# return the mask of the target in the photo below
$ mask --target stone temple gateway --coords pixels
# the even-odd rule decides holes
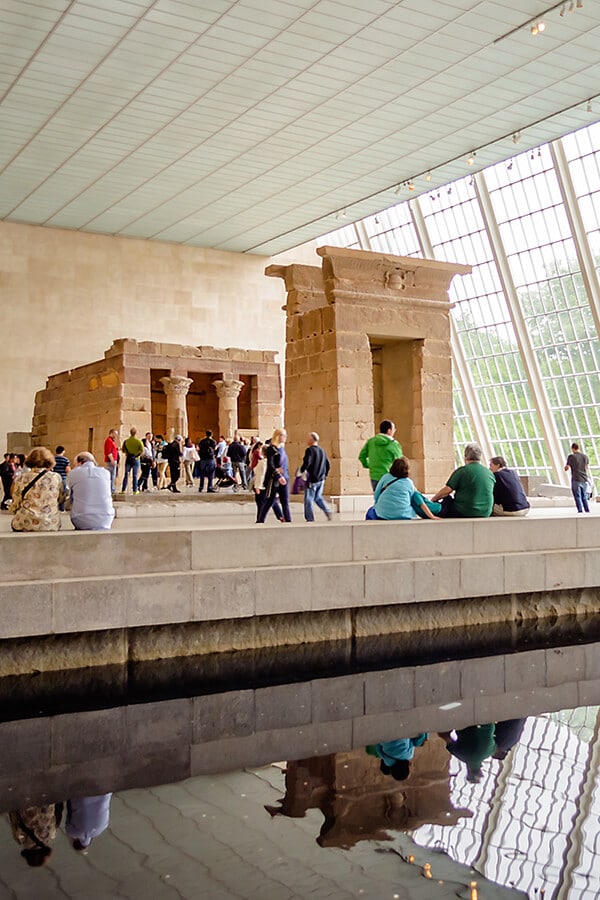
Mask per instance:
[[[317,249],[323,267],[301,265],[269,266],[265,274],[284,279],[287,292],[285,422],[290,437],[289,452],[291,460],[301,458],[306,433],[317,429],[333,464],[326,488],[332,494],[365,494],[368,482],[357,459],[359,451],[383,417],[396,421],[397,437],[411,462],[413,479],[420,488],[429,491],[439,488],[453,467],[453,425],[449,286],[454,275],[470,273],[471,266],[369,252],[325,247]]]

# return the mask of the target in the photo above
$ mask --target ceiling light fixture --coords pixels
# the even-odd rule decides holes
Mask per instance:
[[[592,102],[591,99],[587,101],[586,111],[589,113],[593,112]]]
[[[428,171],[425,175],[425,180],[429,182],[430,180],[431,182],[431,172]]]
[[[534,36],[538,35],[539,31],[538,24],[534,22],[531,26],[530,31],[532,36]]]
[[[468,156],[466,161],[469,166],[474,164],[475,161],[476,151],[471,151],[470,155]]]
[[[521,140],[521,134],[520,130],[513,133],[512,138],[513,143],[516,144]]]
[[[511,171],[513,167],[514,161],[511,159],[507,166],[507,170],[510,171]]]
[[[546,30],[546,25],[544,21],[540,20],[538,23],[538,30],[541,34],[542,33]]]
[[[413,191],[415,190],[415,186],[412,180],[408,182],[407,186],[409,191]]]
[[[396,187],[394,191],[394,194],[397,195],[401,192],[402,188],[402,184],[399,183]]]
[[[341,213],[341,218],[343,219],[347,219],[347,213],[346,209],[343,209]]]

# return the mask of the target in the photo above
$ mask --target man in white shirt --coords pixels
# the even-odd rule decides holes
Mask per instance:
[[[76,457],[75,466],[68,475],[67,484],[70,500],[70,518],[76,530],[110,530],[115,513],[112,502],[110,474],[107,469],[97,466],[94,456],[88,452],[81,452]]]

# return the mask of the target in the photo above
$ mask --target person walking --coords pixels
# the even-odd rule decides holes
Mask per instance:
[[[276,429],[269,445],[264,452],[267,463],[265,479],[265,495],[256,522],[261,524],[265,522],[266,516],[278,498],[281,504],[284,522],[291,522],[291,516],[288,493],[289,474],[288,467],[288,458],[285,449],[287,434],[284,429]]]
[[[319,435],[315,432],[309,432],[307,439],[307,446],[300,469],[301,473],[306,473],[306,482],[304,492],[304,517],[307,522],[314,522],[314,508],[315,504],[323,511],[328,521],[332,521],[332,512],[326,503],[322,495],[325,481],[330,469],[330,464],[327,456],[323,448],[319,446]]]
[[[571,446],[571,453],[568,455],[564,469],[566,471],[570,470],[571,474],[571,488],[578,513],[590,512],[588,500],[589,481],[588,483],[589,460],[586,454],[580,451],[579,443],[573,442]]]
[[[148,483],[151,471],[155,464],[154,459],[154,449],[153,436],[151,432],[147,432],[143,441],[142,441],[144,449],[140,458],[141,474],[139,485],[140,492],[146,492],[150,489]]]
[[[396,426],[391,420],[381,420],[379,433],[367,441],[361,450],[358,458],[364,468],[368,468],[373,492],[381,477],[389,472],[391,466],[395,459],[402,457],[402,447],[394,437]]]
[[[7,510],[12,500],[11,494],[13,481],[15,476],[15,454],[11,453],[5,453],[3,462],[0,465],[0,473],[2,482],[3,494],[3,498],[0,507],[3,510]]]

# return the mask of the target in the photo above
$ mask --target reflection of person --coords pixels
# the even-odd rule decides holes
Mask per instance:
[[[403,456],[393,461],[390,471],[379,480],[374,495],[375,505],[369,509],[365,519],[404,520],[416,519],[419,515],[424,518],[434,519],[439,518],[434,513],[440,511],[441,507],[439,503],[434,504],[424,498],[422,494],[416,491],[413,483],[409,476],[409,463]]]
[[[489,517],[492,512],[494,497],[493,493],[495,482],[493,473],[481,464],[482,452],[481,448],[476,444],[471,443],[466,445],[464,453],[464,465],[456,469],[449,478],[446,484],[431,498],[433,502],[442,500],[442,509],[439,515],[443,518],[480,517]],[[454,498],[449,496],[454,492]]]
[[[446,747],[449,753],[466,764],[467,768],[467,781],[474,783],[480,782],[483,776],[482,765],[483,760],[493,755],[496,749],[494,737],[495,727],[493,723],[471,726],[455,731],[456,739],[451,738],[450,733],[441,733],[440,737],[446,740]]]
[[[571,446],[571,452],[567,458],[564,470],[571,470],[571,489],[578,513],[590,513],[588,502],[588,474],[589,460],[586,454],[581,452],[578,444],[574,442]]]
[[[518,476],[514,470],[507,468],[507,464],[504,458],[497,456],[490,459],[489,467],[495,478],[494,492],[494,502],[492,516],[525,516],[529,512],[530,506]]]
[[[40,867],[47,864],[52,853],[51,843],[55,838],[62,817],[63,803],[54,803],[39,807],[29,807],[24,809],[12,811],[8,814],[13,836],[21,848],[21,855],[30,867]]]
[[[70,512],[71,520],[76,530],[109,530],[115,515],[112,502],[110,473],[107,469],[97,466],[94,456],[85,450],[77,455],[75,468],[68,475],[68,487],[71,507]]]
[[[93,839],[103,833],[109,825],[111,793],[100,795],[67,800],[67,812],[65,829],[74,849],[78,851],[86,850]]]
[[[366,750],[370,755],[379,757],[381,761],[380,766],[382,774],[390,774],[396,781],[405,781],[410,773],[410,761],[414,756],[414,749],[423,745],[428,737],[428,733],[421,733],[415,737],[394,740],[366,746]]]
[[[379,433],[368,440],[360,451],[358,458],[364,468],[368,468],[373,490],[375,490],[380,479],[384,474],[388,473],[394,460],[402,456],[402,446],[393,438],[397,427],[391,420],[383,420],[380,424]]]
[[[304,517],[307,522],[314,522],[314,512],[313,508],[315,504],[321,509],[330,522],[332,518],[332,513],[322,495],[324,484],[330,468],[330,463],[324,450],[319,445],[319,435],[315,432],[309,432],[306,449],[300,471],[306,473],[307,479],[304,490]]]
[[[12,524],[13,531],[26,532],[58,531],[60,527],[60,516],[59,505],[64,502],[65,496],[62,479],[58,473],[52,471],[54,464],[54,457],[46,447],[36,447],[30,453],[25,461],[28,468],[15,479],[13,486],[13,501],[10,512],[14,513]]]
[[[523,732],[527,718],[519,718],[497,722],[495,725],[495,732],[494,737],[496,749],[492,756],[496,759],[502,760],[506,757],[508,753],[519,741]]]

